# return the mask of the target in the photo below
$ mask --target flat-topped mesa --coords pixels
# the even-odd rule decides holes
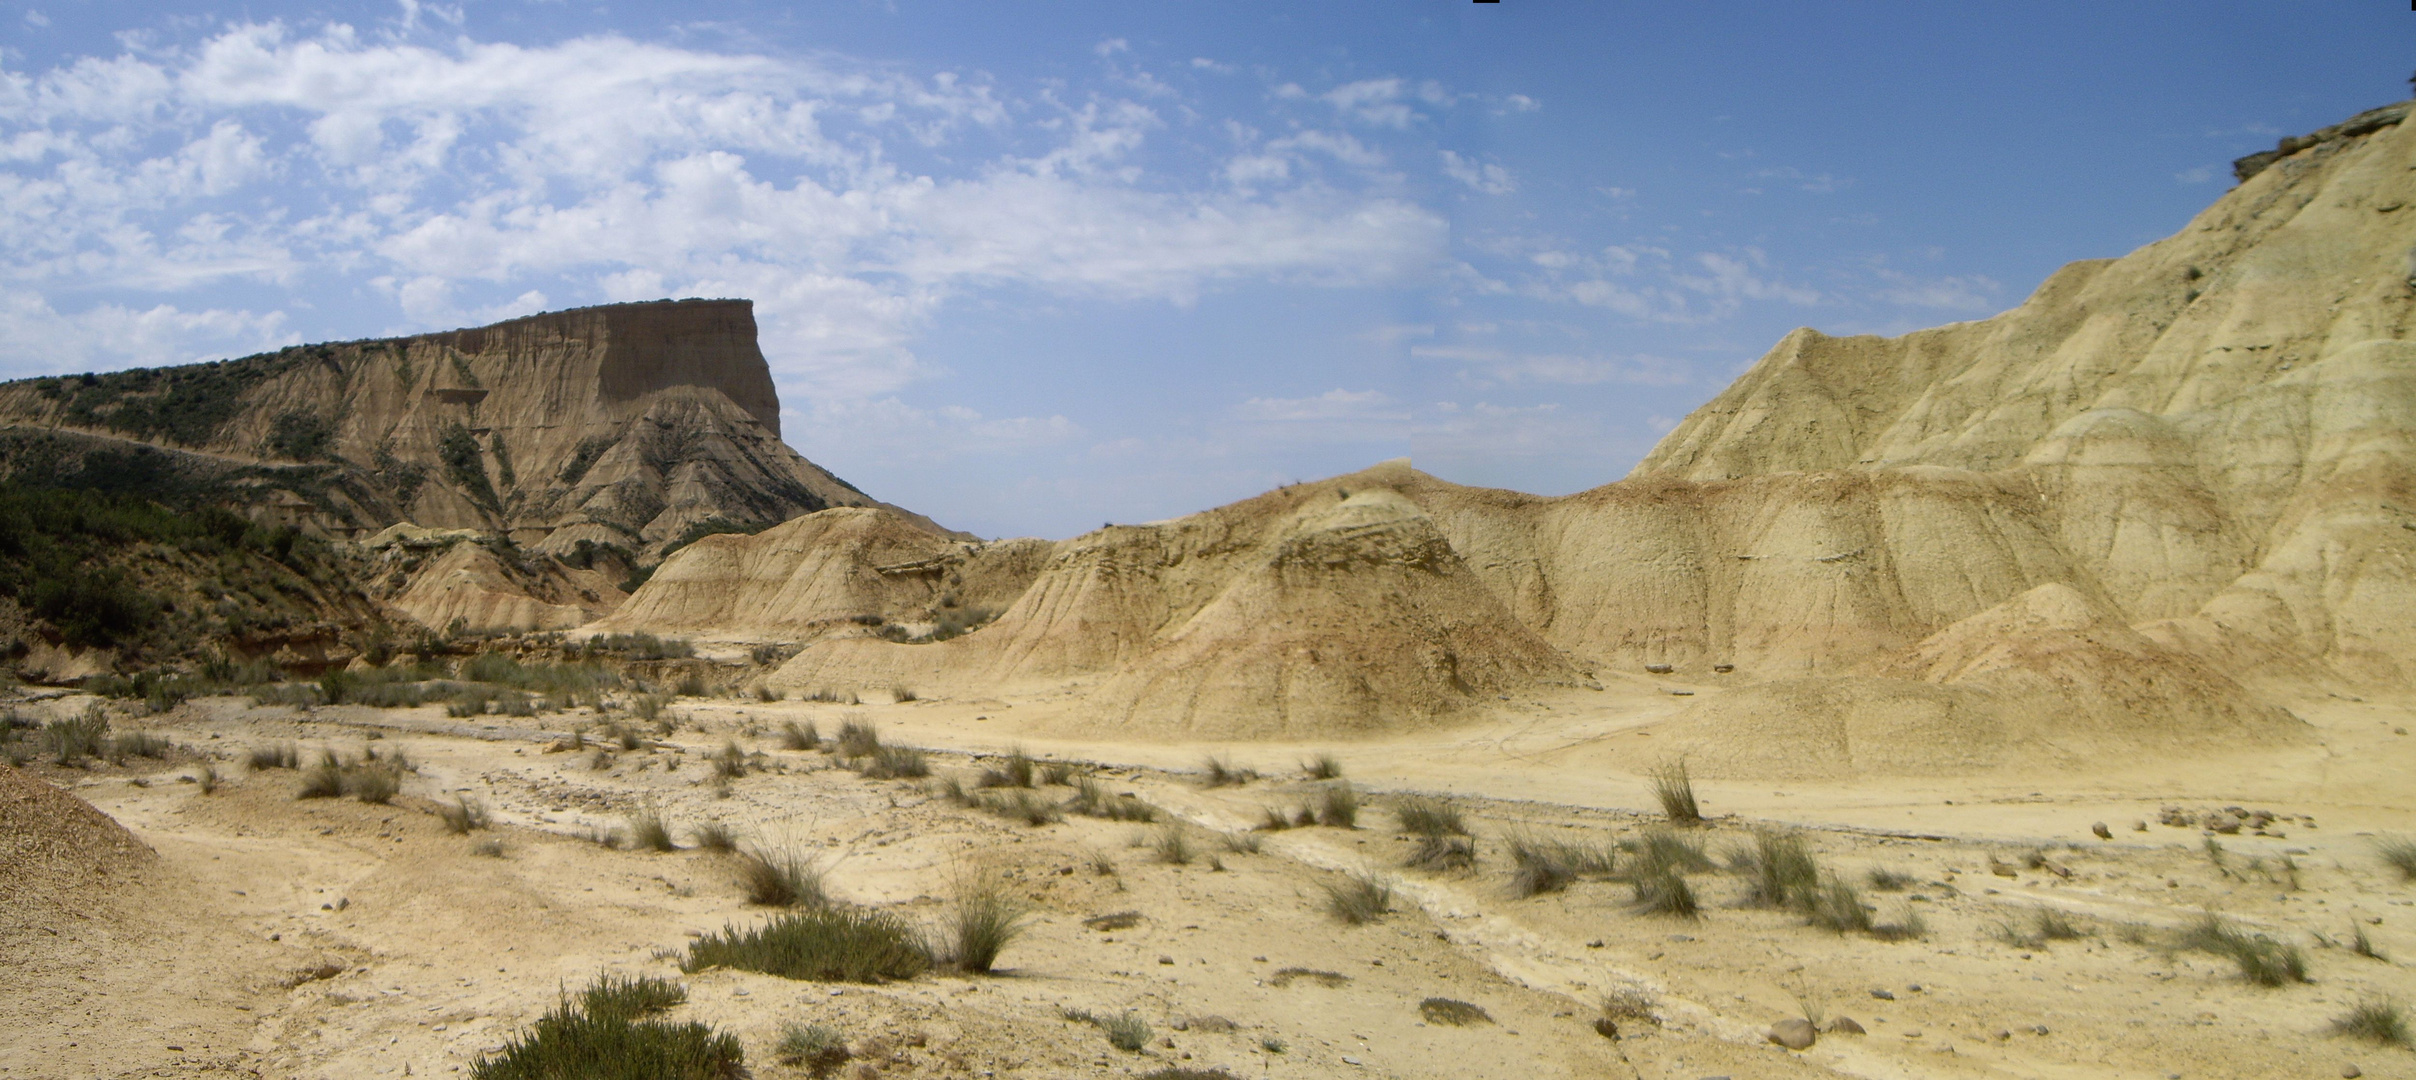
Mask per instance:
[[[506,533],[517,542],[553,552],[575,552],[581,542],[617,547],[644,560],[701,527],[759,527],[832,506],[883,506],[780,441],[779,404],[747,299],[632,302],[533,315],[488,326],[388,339],[301,346],[242,359],[180,367],[21,381],[0,386],[0,421],[20,448],[37,432],[48,440],[37,454],[0,448],[0,470],[79,461],[130,438],[162,448],[188,470],[201,458],[320,468],[273,470],[269,486],[288,490],[262,502],[333,535],[358,537],[398,522]]]

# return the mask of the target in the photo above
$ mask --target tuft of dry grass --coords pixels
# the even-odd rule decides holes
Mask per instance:
[[[879,749],[881,743],[875,727],[868,721],[852,716],[843,719],[841,727],[835,741],[836,755],[843,759],[853,759],[869,756]]]
[[[198,771],[196,779],[200,792],[205,795],[213,794],[220,781],[220,777],[212,763],[204,762]]]
[[[2402,836],[2384,836],[2376,838],[2374,844],[2377,854],[2386,865],[2396,870],[2403,881],[2416,881],[2416,841]]]
[[[1655,768],[1650,774],[1653,792],[1667,819],[1674,824],[1691,826],[1703,824],[1703,818],[1693,787],[1689,770],[1684,760],[1680,759]]]
[[[1493,1019],[1485,1009],[1471,1003],[1443,997],[1427,997],[1419,1003],[1420,1016],[1429,1023],[1453,1026],[1467,1026],[1480,1023],[1494,1023]]]
[[[874,750],[862,766],[862,776],[871,780],[908,779],[929,777],[930,771],[926,757],[921,750],[909,747],[883,745]]]
[[[450,803],[439,803],[436,812],[449,833],[459,835],[488,828],[490,823],[488,812],[484,804],[468,796],[458,796]]]
[[[628,834],[632,847],[660,852],[670,852],[679,850],[669,826],[659,812],[653,806],[647,806],[627,817]]]
[[[1136,1013],[1129,1010],[1115,1016],[1108,1016],[1077,1008],[1061,1009],[1061,1014],[1069,1021],[1088,1023],[1101,1029],[1112,1046],[1127,1052],[1136,1053],[1146,1047],[1152,1033],[1150,1025]]]
[[[1407,796],[1395,801],[1392,811],[1402,831],[1422,837],[1465,836],[1471,835],[1460,810],[1445,800],[1423,796]]]
[[[1075,779],[1076,794],[1065,805],[1065,809],[1077,814],[1117,821],[1156,822],[1160,816],[1156,807],[1128,793],[1110,794],[1104,786],[1091,777],[1083,776]]]
[[[1337,758],[1330,753],[1321,753],[1301,766],[1308,778],[1314,780],[1328,780],[1339,779],[1343,774],[1343,769]]]
[[[1063,821],[1063,810],[1059,805],[1023,789],[1014,789],[1012,794],[990,794],[973,797],[972,803],[997,816],[1036,827],[1057,823]]]
[[[1735,852],[1730,863],[1747,877],[1746,902],[1755,906],[1809,911],[1817,906],[1821,895],[1821,871],[1806,842],[1800,834],[1779,829],[1763,828],[1755,830],[1753,848]]]
[[[805,852],[789,847],[751,847],[741,851],[737,869],[741,888],[750,903],[772,907],[823,907],[829,904],[825,883],[826,867],[820,860]]]
[[[1661,866],[1631,878],[1632,908],[1641,913],[1692,919],[1699,917],[1699,903],[1684,876],[1675,867]]]
[[[976,787],[995,788],[1006,787],[1028,789],[1035,786],[1036,765],[1021,747],[1014,747],[999,766],[984,768],[977,778]]]
[[[2372,998],[2362,1002],[2333,1022],[2332,1029],[2338,1035],[2365,1040],[2382,1046],[2407,1047],[2411,1042],[2404,1007],[2395,1000],[2387,998]]]
[[[1325,826],[1348,829],[1356,829],[1359,804],[1358,795],[1350,783],[1344,780],[1336,780],[1323,787],[1314,810],[1317,823]]]
[[[299,767],[299,751],[297,746],[290,742],[283,742],[255,748],[248,752],[246,760],[250,771],[257,772],[275,769],[294,769]]]
[[[694,827],[690,836],[699,849],[710,852],[724,854],[736,852],[740,846],[737,832],[729,826],[718,822],[707,822]]]
[[[471,848],[470,853],[475,856],[494,858],[503,858],[505,854],[505,844],[500,838],[489,838],[474,844]]]
[[[1255,770],[1234,766],[1228,758],[1213,755],[1206,758],[1203,765],[1203,785],[1212,788],[1244,785],[1258,778]]]
[[[1388,880],[1367,874],[1350,874],[1339,883],[1329,882],[1322,885],[1328,896],[1327,911],[1348,925],[1360,925],[1378,920],[1391,910],[1392,883]]]
[[[2304,953],[2296,946],[2277,941],[2266,935],[2242,931],[2216,915],[2210,913],[2181,932],[2175,942],[2177,948],[2207,953],[2232,960],[2244,978],[2260,986],[2275,987],[2292,983],[2309,981]]]
[[[806,1069],[809,1075],[819,1080],[830,1075],[852,1058],[843,1033],[836,1028],[820,1024],[800,1024],[789,1022],[783,1025],[781,1035],[774,1049],[775,1056],[784,1065]]]
[[[820,747],[820,736],[813,721],[809,719],[801,723],[794,721],[787,721],[783,723],[781,731],[781,742],[783,749],[794,751],[813,751]]]
[[[978,872],[966,875],[958,882],[957,906],[945,928],[949,941],[948,960],[961,971],[977,974],[990,973],[1000,952],[1025,930],[1035,906],[1007,892],[1003,880],[994,873]]]
[[[1180,821],[1169,820],[1159,829],[1149,844],[1158,861],[1172,865],[1188,865],[1196,855],[1186,829]]]
[[[905,920],[890,912],[826,906],[792,910],[750,930],[730,927],[692,942],[681,969],[688,972],[720,967],[761,972],[790,979],[873,983],[912,978],[928,970],[934,962],[929,947]]]
[[[1514,832],[1504,838],[1513,866],[1509,887],[1510,896],[1517,899],[1563,890],[1580,876],[1608,876],[1617,870],[1614,849],[1534,836],[1524,832]]]

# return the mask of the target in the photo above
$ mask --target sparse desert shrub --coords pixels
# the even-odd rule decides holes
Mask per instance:
[[[276,769],[293,769],[299,766],[299,749],[294,743],[283,742],[265,746],[252,748],[247,755],[247,767],[254,772]]]
[[[835,744],[837,755],[844,759],[852,759],[868,756],[875,752],[881,745],[876,729],[871,723],[860,718],[850,717],[843,719]]]
[[[136,757],[156,759],[165,757],[172,748],[173,744],[168,737],[154,732],[136,731],[111,736],[106,741],[104,756],[114,764],[122,764],[125,760]]]
[[[1403,832],[1424,837],[1469,836],[1470,832],[1459,809],[1444,800],[1421,796],[1408,796],[1394,803],[1393,812]]]
[[[709,757],[716,775],[724,779],[734,779],[743,777],[748,772],[748,759],[746,753],[732,740],[725,740],[723,748]]]
[[[695,827],[690,836],[699,849],[711,852],[727,854],[738,850],[738,836],[732,828],[719,822],[706,822]]]
[[[1330,827],[1349,829],[1355,828],[1359,806],[1358,794],[1348,781],[1336,780],[1324,787],[1317,802],[1316,815],[1318,823]]]
[[[1673,824],[1686,825],[1699,825],[1703,819],[1693,787],[1689,770],[1684,760],[1679,759],[1652,770],[1650,777],[1654,795],[1661,806],[1665,817]]]
[[[793,721],[784,722],[781,731],[782,748],[792,751],[812,751],[818,749],[820,744],[820,735],[812,720],[801,723]]]
[[[1156,807],[1128,793],[1110,794],[1102,784],[1089,776],[1076,778],[1076,795],[1064,805],[1074,813],[1116,821],[1155,822],[1159,816]]]
[[[499,838],[489,838],[472,845],[471,854],[479,857],[504,858],[505,850],[504,842]]]
[[[1027,790],[1015,789],[1012,795],[996,794],[978,797],[975,804],[995,815],[1036,827],[1063,821],[1063,811],[1058,805]]]
[[[675,688],[677,694],[684,697],[699,698],[707,696],[708,689],[701,675],[692,672],[682,676]]]
[[[957,905],[946,928],[949,938],[949,960],[960,970],[977,974],[989,974],[1003,949],[1023,932],[1033,908],[1028,902],[1007,893],[1004,882],[995,874],[975,873],[959,881]]]
[[[2376,998],[2363,1001],[2333,1022],[2332,1029],[2338,1035],[2360,1039],[2386,1046],[2407,1047],[2411,1041],[2404,1009],[2395,999]]]
[[[381,805],[389,804],[401,787],[401,767],[389,764],[365,764],[355,768],[343,771],[343,783],[346,792],[362,803]]]
[[[2363,924],[2353,922],[2351,939],[2347,947],[2354,954],[2372,959],[2388,961],[2387,958],[2372,941]]]
[[[1290,816],[1281,808],[1270,806],[1264,808],[1264,818],[1257,828],[1262,831],[1283,831],[1294,827]]]
[[[624,977],[605,974],[581,993],[581,1004],[590,1015],[635,1019],[664,1012],[687,1001],[687,991],[673,980],[650,976]]]
[[[1873,867],[1866,873],[1865,884],[1874,891],[1887,892],[1901,892],[1916,883],[1916,879],[1911,875],[1888,868],[1880,867]]]
[[[1474,869],[1477,859],[1476,847],[1472,839],[1466,836],[1432,835],[1420,838],[1418,846],[1404,861],[1404,866],[1438,873],[1470,871]]]
[[[1748,877],[1746,902],[1757,906],[1810,911],[1816,906],[1821,894],[1821,871],[1805,840],[1798,834],[1783,830],[1764,828],[1755,830],[1753,847],[1736,853],[1731,863]]]
[[[1901,915],[1898,919],[1874,921],[1867,931],[1871,937],[1884,941],[1899,941],[1916,940],[1926,936],[1928,926],[1912,905],[1908,904],[1903,907]]]
[[[862,774],[866,779],[879,780],[928,777],[930,771],[924,753],[916,748],[884,745],[876,749],[863,767]]]
[[[103,755],[110,725],[105,712],[96,701],[77,716],[53,720],[44,726],[41,737],[42,749],[59,765],[74,765],[88,758]]]
[[[859,696],[853,691],[838,691],[827,687],[819,688],[804,696],[803,700],[819,703],[843,704],[853,706],[861,704]]]
[[[766,703],[778,702],[784,699],[786,693],[767,684],[759,683],[752,688],[753,695],[759,702]],[[824,700],[817,697],[808,700]]]
[[[1321,753],[1302,765],[1303,772],[1312,780],[1329,780],[1341,778],[1343,770],[1337,758],[1329,753]]]
[[[340,767],[332,763],[322,763],[304,771],[302,785],[296,795],[296,799],[337,798],[344,794],[344,776]]]
[[[1203,779],[1204,785],[1211,788],[1243,785],[1257,779],[1255,770],[1233,766],[1229,759],[1219,756],[1209,756],[1204,760]]]
[[[2377,838],[2374,842],[2377,854],[2386,865],[2396,870],[2403,881],[2416,881],[2416,841],[2403,836],[2385,836]]]
[[[903,685],[898,685],[891,688],[892,703],[902,704],[917,701],[919,696],[915,690]]]
[[[632,999],[608,995],[601,1010],[586,1003],[564,1000],[526,1031],[513,1036],[498,1053],[481,1057],[470,1069],[473,1080],[554,1080],[565,1076],[587,1080],[731,1080],[746,1075],[739,1041],[698,1022],[674,1023],[647,1018],[669,1006],[647,1007],[641,1012],[613,1011],[622,1008],[651,1006],[659,997],[651,989]],[[595,1000],[597,991],[593,988],[582,998]],[[686,994],[672,987],[682,1001]]]
[[[1811,924],[1839,933],[1871,931],[1873,925],[1873,912],[1864,902],[1860,892],[1851,882],[1831,877],[1817,888],[1807,904],[1806,917]]]
[[[650,722],[659,718],[668,700],[664,695],[649,693],[641,693],[631,697],[629,708],[631,713],[639,719]]]
[[[652,807],[648,806],[630,815],[627,820],[629,841],[634,848],[661,852],[670,852],[678,849],[669,827],[659,812]]]
[[[2277,941],[2265,935],[2246,933],[2211,913],[2181,932],[2176,942],[2180,949],[2203,952],[2229,959],[2237,966],[2243,978],[2262,986],[2272,987],[2308,980],[2304,954],[2298,947]]]
[[[1194,856],[1194,851],[1190,844],[1187,831],[1180,821],[1169,820],[1161,827],[1151,841],[1151,849],[1160,862],[1175,865],[1187,865]]]
[[[1674,867],[1662,866],[1631,877],[1632,907],[1640,913],[1663,915],[1692,919],[1699,916],[1698,902],[1684,876]]]
[[[1061,762],[1050,762],[1042,768],[1041,782],[1046,785],[1057,786],[1068,786],[1072,784],[1077,774],[1073,764]]]
[[[1513,866],[1508,888],[1512,898],[1522,899],[1545,893],[1560,892],[1576,879],[1577,872],[1565,844],[1524,834],[1511,834],[1505,841]]]
[[[1088,1023],[1100,1028],[1105,1034],[1112,1047],[1128,1052],[1138,1052],[1147,1045],[1152,1033],[1150,1025],[1136,1013],[1129,1010],[1117,1016],[1105,1016],[1074,1008],[1062,1009],[1062,1016],[1071,1021]]]
[[[989,788],[1001,787],[1030,788],[1034,786],[1035,768],[1034,761],[1019,747],[1015,747],[999,766],[984,768],[976,782],[978,787]]]
[[[1428,1023],[1455,1026],[1466,1026],[1479,1023],[1494,1023],[1493,1019],[1486,1010],[1474,1004],[1442,997],[1427,997],[1419,1003],[1419,1013]]]
[[[824,882],[826,866],[808,853],[789,847],[754,847],[741,853],[738,871],[741,888],[750,903],[773,907],[823,907],[829,904]]]
[[[1289,985],[1292,981],[1307,980],[1327,988],[1338,988],[1346,985],[1351,981],[1349,977],[1337,972],[1299,967],[1285,967],[1273,973],[1267,980],[1270,986],[1279,988]]]
[[[196,779],[200,792],[205,795],[213,794],[219,784],[220,778],[213,764],[204,762],[198,771]]]
[[[1709,871],[1714,865],[1700,844],[1665,828],[1653,828],[1645,831],[1638,840],[1627,845],[1635,855],[1631,868],[1635,873],[1649,875],[1665,869],[1680,873]]]
[[[904,920],[888,912],[835,907],[816,907],[789,912],[751,930],[730,927],[692,942],[682,967],[690,972],[718,966],[753,971],[799,980],[867,982],[912,978],[928,970],[933,962],[928,948]]]
[[[1605,1021],[1609,1021],[1614,1029],[1602,1033],[1615,1037],[1618,1026],[1658,1025],[1660,1021],[1656,1011],[1659,1006],[1658,998],[1649,990],[1641,986],[1625,985],[1606,991],[1599,1002],[1599,1015],[1596,1025],[1599,1031]]]
[[[1263,849],[1263,841],[1256,833],[1245,831],[1235,831],[1222,834],[1222,842],[1227,851],[1238,854],[1259,854]]]
[[[1370,875],[1353,873],[1339,883],[1327,882],[1323,886],[1328,896],[1327,911],[1348,925],[1359,925],[1380,919],[1391,909],[1392,882]]]
[[[792,1022],[783,1024],[781,1036],[775,1047],[775,1056],[785,1065],[804,1068],[815,1078],[827,1077],[852,1057],[842,1032],[833,1027],[819,1024],[799,1024]]]
[[[488,828],[490,823],[488,811],[483,804],[467,796],[460,796],[450,803],[439,803],[436,811],[449,833],[459,835]]]

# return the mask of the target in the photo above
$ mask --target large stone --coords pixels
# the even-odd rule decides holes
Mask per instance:
[[[1818,1031],[1812,1023],[1802,1018],[1790,1018],[1773,1023],[1767,1033],[1768,1040],[1791,1050],[1805,1050],[1814,1045],[1818,1037]]]

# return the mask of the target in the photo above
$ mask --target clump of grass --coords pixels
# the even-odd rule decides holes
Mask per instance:
[[[1810,910],[1816,907],[1821,896],[1820,869],[1805,840],[1799,834],[1775,829],[1756,829],[1752,849],[1737,852],[1731,862],[1746,874],[1748,883],[1746,902],[1760,906],[1785,909]]]
[[[2272,987],[2309,980],[2304,953],[2296,946],[2277,941],[2265,935],[2245,932],[2211,913],[2181,933],[2177,941],[2178,948],[2207,953],[2229,959],[2237,966],[2243,978],[2262,986]]]
[[[788,912],[748,931],[730,927],[692,942],[682,968],[690,973],[715,966],[754,971],[792,979],[870,983],[917,977],[932,966],[931,950],[902,918],[884,911],[834,907],[817,907]]]
[[[249,749],[246,759],[248,770],[255,772],[277,769],[296,769],[299,764],[299,751],[297,746],[289,741]]]
[[[665,992],[651,988],[633,989],[636,984],[662,980],[637,980],[633,983],[599,984],[576,1002],[566,999],[496,1053],[482,1057],[471,1066],[472,1080],[554,1080],[561,1077],[579,1077],[583,1080],[730,1080],[747,1075],[738,1039],[697,1022],[676,1023],[647,1018],[669,1005],[659,1005]],[[684,1001],[685,994],[674,986],[669,989]]]
[[[1338,883],[1328,882],[1323,885],[1328,897],[1327,911],[1348,925],[1360,925],[1381,919],[1391,909],[1392,885],[1390,881],[1368,874],[1351,874]]]
[[[1303,771],[1311,780],[1331,780],[1341,778],[1344,772],[1337,758],[1329,753],[1320,753],[1308,762],[1302,764]]]
[[[1493,1019],[1484,1008],[1470,1003],[1442,997],[1427,997],[1419,1003],[1420,1016],[1430,1023],[1454,1026],[1466,1026],[1479,1023],[1494,1023]]]
[[[1562,891],[1580,876],[1607,876],[1616,870],[1616,856],[1613,849],[1539,837],[1519,831],[1506,836],[1504,840],[1514,866],[1508,889],[1513,898],[1522,899],[1540,894]]]
[[[1699,917],[1699,904],[1685,877],[1673,866],[1660,866],[1631,877],[1632,906],[1637,912],[1691,919]]]
[[[333,763],[322,763],[304,772],[302,785],[296,795],[296,799],[337,798],[344,793],[344,777],[342,769]]]
[[[1244,785],[1258,778],[1254,770],[1233,766],[1228,758],[1220,756],[1209,756],[1204,760],[1203,775],[1203,785],[1211,788]]]
[[[2364,1001],[2333,1021],[2332,1030],[2338,1035],[2360,1039],[2386,1046],[2407,1047],[2411,1041],[2404,1009],[2395,999],[2375,998]]]
[[[707,822],[695,827],[691,833],[691,838],[699,849],[711,852],[725,854],[736,852],[739,846],[738,833],[729,826],[719,822]]]
[[[813,721],[807,720],[802,723],[791,721],[784,722],[781,731],[781,742],[784,749],[792,751],[810,751],[818,749],[820,745],[820,736]]]
[[[1194,857],[1195,851],[1191,845],[1187,831],[1181,822],[1170,820],[1160,827],[1150,844],[1152,851],[1161,862],[1173,865],[1188,865]]]
[[[901,704],[915,702],[918,698],[918,693],[910,687],[902,685],[892,686],[890,693],[894,703]]]
[[[999,766],[984,768],[976,782],[976,787],[989,788],[1007,787],[1028,789],[1033,787],[1036,771],[1035,762],[1019,747],[1015,747]]]
[[[1076,770],[1072,764],[1061,762],[1053,762],[1045,765],[1042,770],[1042,784],[1054,786],[1069,786],[1075,782]]]
[[[628,833],[632,847],[659,852],[669,852],[679,850],[669,827],[659,811],[649,805],[627,817]]]
[[[876,729],[870,722],[857,718],[848,718],[843,720],[835,742],[835,753],[842,759],[854,759],[868,756],[874,753],[881,745]]]
[[[1654,769],[1650,774],[1654,796],[1661,806],[1665,817],[1673,824],[1693,826],[1701,824],[1704,820],[1694,791],[1689,770],[1684,760],[1680,759]]]
[[[1444,800],[1421,796],[1409,796],[1398,800],[1393,807],[1393,812],[1402,831],[1424,837],[1469,836],[1470,832],[1459,809]]]
[[[1270,806],[1264,808],[1264,819],[1256,828],[1262,831],[1284,831],[1293,827],[1292,819],[1285,811],[1277,807]]]
[[[811,855],[790,847],[756,847],[745,850],[739,857],[738,874],[741,888],[750,903],[771,907],[824,907],[829,903],[825,885],[826,867]]]
[[[1280,988],[1298,980],[1307,980],[1327,988],[1339,988],[1351,982],[1349,977],[1337,972],[1297,967],[1285,967],[1272,974],[1267,981],[1270,986]]]
[[[114,764],[121,764],[127,759],[136,757],[155,759],[164,758],[172,748],[172,742],[168,737],[154,732],[136,731],[111,736],[107,739],[104,749],[104,756]]]
[[[1063,821],[1062,807],[1027,790],[1015,789],[1012,795],[996,794],[976,797],[972,803],[1000,817],[1020,821],[1034,828]]]
[[[1874,867],[1866,872],[1865,884],[1874,891],[1885,892],[1901,892],[1916,883],[1916,879],[1911,875],[1888,868]]]
[[[783,700],[785,696],[784,692],[764,683],[758,683],[752,688],[752,692],[757,701],[764,703],[774,703]],[[818,697],[808,700],[824,700]]]
[[[956,908],[945,928],[949,939],[948,959],[958,970],[978,974],[990,973],[1000,952],[1025,930],[1034,906],[1022,899],[1009,894],[998,875],[978,872],[959,881]]]
[[[791,1022],[783,1025],[780,1038],[775,1046],[775,1056],[785,1065],[804,1068],[815,1078],[827,1077],[852,1058],[843,1034],[836,1028],[819,1024],[799,1024]]]
[[[883,745],[876,748],[866,761],[861,772],[866,779],[878,780],[918,778],[929,777],[930,771],[925,755],[921,750],[909,747]]]
[[[1245,831],[1224,832],[1221,838],[1223,845],[1228,852],[1239,854],[1259,854],[1263,849],[1263,840],[1256,833]]]
[[[621,1017],[635,1019],[667,1011],[687,1000],[687,991],[673,980],[650,976],[627,978],[608,974],[601,977],[581,994],[581,1003],[590,1015]]]
[[[1467,836],[1434,835],[1420,838],[1418,846],[1404,861],[1405,867],[1440,873],[1458,873],[1472,871],[1478,862],[1474,841]]]
[[[88,758],[103,755],[107,740],[109,723],[101,704],[95,701],[77,716],[52,720],[43,727],[40,740],[45,752],[59,765],[72,766]]]
[[[1288,1052],[1288,1042],[1280,1037],[1270,1036],[1259,1039],[1259,1047],[1268,1054],[1281,1055]]]
[[[473,845],[470,852],[474,856],[497,858],[504,858],[505,850],[504,842],[499,838],[488,838]]]
[[[664,695],[649,693],[639,693],[630,699],[629,709],[632,714],[639,719],[650,722],[658,719],[669,699]]]
[[[1348,829],[1356,828],[1359,803],[1356,791],[1348,781],[1336,780],[1323,788],[1315,808],[1317,822],[1325,826]]]
[[[1103,1015],[1076,1008],[1065,1008],[1061,1014],[1069,1021],[1087,1023],[1100,1028],[1105,1034],[1111,1046],[1126,1052],[1138,1052],[1148,1044],[1152,1031],[1150,1025],[1136,1013],[1129,1010],[1114,1016]]]
[[[1854,932],[1868,933],[1873,927],[1873,910],[1864,903],[1860,890],[1848,881],[1832,878],[1821,884],[1810,899],[1806,912],[1807,919],[1813,925],[1839,933]]]
[[[2353,922],[2351,939],[2348,948],[2354,954],[2376,960],[2384,960],[2388,959],[2372,941],[2363,924]]]
[[[2385,836],[2375,839],[2374,844],[2377,854],[2386,865],[2396,870],[2403,881],[2416,881],[2416,841],[2403,836]]]
[[[1117,821],[1156,822],[1160,816],[1156,807],[1129,794],[1111,794],[1095,779],[1085,776],[1075,779],[1075,796],[1065,804],[1065,808],[1077,814]]]
[[[1867,929],[1867,933],[1874,938],[1883,941],[1899,941],[1916,940],[1926,936],[1928,927],[1917,911],[1906,904],[1899,919],[1874,921]]]
[[[213,794],[221,780],[213,764],[205,761],[198,771],[196,779],[200,792],[205,795]]]
[[[488,828],[490,823],[489,814],[484,804],[467,796],[459,796],[450,803],[439,803],[436,812],[449,833],[459,835]]]
[[[1645,830],[1639,839],[1626,845],[1635,854],[1634,867],[1638,873],[1651,873],[1667,868],[1684,874],[1711,870],[1714,865],[1700,844],[1664,827]]]
[[[1599,1010],[1595,1025],[1598,1031],[1606,1036],[1616,1038],[1619,1025],[1639,1026],[1646,1025],[1658,1026],[1661,1020],[1656,1012],[1660,1002],[1651,991],[1640,986],[1626,985],[1607,990],[1599,1001]]]

